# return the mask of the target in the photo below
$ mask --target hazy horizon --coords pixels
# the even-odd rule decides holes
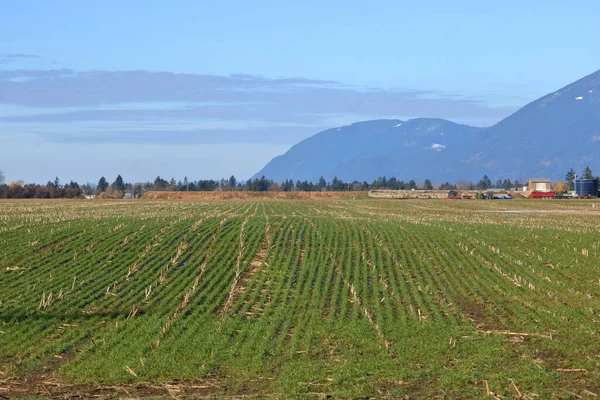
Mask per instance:
[[[65,1],[50,4],[25,1],[5,6],[0,21],[0,145],[2,151],[0,166],[8,181],[20,179],[41,184],[58,176],[62,181],[95,182],[101,175],[113,180],[120,173],[127,182],[152,180],[158,175],[168,179],[215,179],[235,175],[240,181],[249,178],[273,158],[301,140],[329,128],[369,119],[441,118],[476,126],[491,126],[529,102],[599,69],[594,20],[600,13],[600,3],[585,1],[572,6],[554,0],[539,6],[512,1],[491,5],[468,0],[459,5],[438,1],[425,5],[402,5],[391,1],[369,6],[358,2],[283,4],[271,2],[204,4],[184,1],[178,8],[158,2],[83,4]],[[559,24],[573,29],[555,29]]]

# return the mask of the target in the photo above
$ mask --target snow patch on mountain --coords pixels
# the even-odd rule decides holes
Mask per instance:
[[[427,148],[433,150],[437,151],[441,151],[446,148],[446,146],[442,144],[435,143],[431,146]]]

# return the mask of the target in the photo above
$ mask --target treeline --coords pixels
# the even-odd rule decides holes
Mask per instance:
[[[281,183],[264,177],[251,179],[244,182],[240,182],[232,175],[229,179],[213,180],[203,180],[191,182],[186,179],[177,182],[173,179],[168,182],[158,176],[153,183],[147,183],[141,186],[141,191],[212,191],[216,190],[229,191],[251,191],[255,192],[272,191],[304,191],[308,192],[327,191],[366,191],[377,188],[386,189],[419,189],[419,185],[413,180],[406,182],[392,178],[381,177],[370,183],[357,181],[346,182],[336,177],[332,181],[327,181],[322,177],[316,182],[303,181],[299,180],[295,181],[287,179]],[[426,188],[433,188],[432,183],[428,179],[421,187]]]
[[[105,178],[101,178],[97,186],[96,194],[107,193],[109,197],[111,189],[130,191],[135,198],[148,191],[241,191],[261,192],[266,191],[303,191],[307,192],[328,191],[338,192],[343,191],[367,191],[375,189],[400,190],[455,190],[459,189],[466,190],[484,190],[491,187],[499,187],[507,189],[514,189],[522,184],[518,181],[513,182],[509,179],[498,180],[494,186],[486,175],[476,184],[469,181],[461,181],[454,184],[447,182],[435,187],[428,178],[422,184],[418,184],[413,180],[408,181],[400,180],[395,177],[380,177],[370,183],[366,181],[358,181],[346,182],[336,177],[327,182],[322,176],[316,183],[305,180],[293,180],[287,179],[283,182],[279,182],[262,177],[240,182],[233,175],[229,179],[189,181],[187,177],[177,182],[173,177],[168,181],[159,176],[152,182],[129,184],[116,184],[109,185]],[[122,185],[125,189],[117,189]]]
[[[366,181],[356,181],[346,182],[336,177],[331,181],[326,181],[322,176],[316,183],[305,180],[299,180],[295,181],[287,179],[282,182],[277,182],[264,177],[248,180],[242,183],[237,183],[236,177],[232,176],[227,180],[223,179],[219,181],[215,180],[188,182],[187,178],[177,182],[173,179],[168,182],[158,176],[153,184],[148,182],[139,188],[143,191],[151,190],[160,191],[211,191],[215,190],[238,191],[305,191],[309,192],[324,191],[367,191],[376,189],[395,190],[483,190],[494,187],[510,190],[522,186],[518,180],[513,182],[509,179],[501,179],[496,181],[495,186],[486,175],[476,184],[469,181],[460,181],[455,184],[447,182],[435,187],[428,178],[421,184],[417,184],[414,180],[406,181],[393,177],[380,177],[370,183]]]
[[[79,184],[72,181],[65,185],[60,185],[57,179],[56,182],[49,182],[45,185],[33,184],[26,184],[22,181],[14,181],[7,185],[5,184],[0,185],[0,198],[27,199],[37,198],[40,199],[65,198],[79,198],[83,196],[83,191]]]
[[[414,180],[406,181],[400,180],[395,177],[380,177],[372,182],[362,181],[346,182],[336,177],[332,181],[327,181],[322,177],[316,182],[287,180],[279,182],[262,177],[240,182],[233,175],[229,179],[189,181],[187,177],[177,182],[173,177],[169,181],[158,176],[153,182],[126,183],[120,175],[111,183],[104,177],[100,178],[97,184],[85,184],[81,185],[72,181],[62,186],[58,177],[44,185],[34,184],[26,184],[22,181],[15,181],[8,184],[0,184],[0,198],[37,198],[41,199],[76,198],[87,196],[102,198],[137,198],[149,191],[248,191],[258,192],[271,191],[302,191],[307,192],[330,191],[334,192],[345,191],[366,191],[375,189],[400,190],[431,190],[435,189],[444,190],[484,190],[493,186],[491,181],[486,176],[476,184],[468,181],[462,181],[452,184],[447,182],[435,187],[428,178],[421,184],[417,184]],[[508,180],[498,180],[495,187],[499,187],[507,189],[518,187],[521,183]]]
[[[44,185],[34,184],[26,184],[22,181],[11,182],[8,186],[0,183],[0,198],[76,198],[87,196],[102,198],[133,198],[142,196],[147,191],[251,191],[255,192],[272,191],[365,191],[376,189],[409,190],[426,189],[431,190],[435,188],[429,179],[419,186],[413,179],[407,182],[394,178],[380,177],[372,182],[358,181],[346,182],[336,177],[331,181],[327,181],[322,177],[316,182],[287,180],[279,182],[262,177],[240,182],[233,175],[229,179],[213,180],[202,180],[192,181],[187,178],[177,181],[172,177],[169,181],[158,176],[153,182],[127,183],[119,176],[111,183],[104,177],[100,178],[97,184],[86,184],[80,185],[76,182],[72,181],[62,186],[58,177]],[[441,189],[451,189],[457,187],[446,182]]]
[[[191,181],[186,177],[182,180],[176,181],[173,177],[169,180],[164,179],[159,176],[152,182],[127,183],[119,174],[111,184],[104,176],[99,179],[97,184],[86,184],[80,185],[72,181],[62,186],[58,177],[44,185],[34,184],[26,184],[22,181],[15,181],[8,184],[4,184],[4,176],[0,170],[0,198],[80,198],[86,196],[102,198],[137,198],[149,191],[249,191],[257,192],[270,191],[303,191],[307,192],[328,191],[367,191],[376,189],[389,190],[475,190],[483,191],[492,188],[511,190],[520,188],[525,184],[517,180],[501,179],[492,182],[486,174],[476,183],[469,181],[447,182],[434,186],[430,180],[426,179],[422,184],[418,184],[413,180],[406,181],[393,177],[382,176],[371,182],[359,181],[346,182],[336,177],[327,182],[322,176],[317,182],[285,179],[282,183],[267,179],[264,176],[240,182],[233,175],[228,179]],[[564,185],[567,190],[572,188],[575,175],[574,169],[570,169],[566,175]],[[585,179],[590,179],[594,176],[588,166],[581,175]]]

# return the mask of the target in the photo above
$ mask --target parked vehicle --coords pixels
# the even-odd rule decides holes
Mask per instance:
[[[556,192],[552,191],[553,192],[548,192],[534,191],[529,198],[532,199],[555,199],[557,196]]]
[[[450,190],[448,193],[447,199],[453,200],[460,199],[461,199],[461,196],[459,196],[458,192],[454,190]]]

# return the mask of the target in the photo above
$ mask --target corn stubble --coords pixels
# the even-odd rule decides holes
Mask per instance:
[[[144,201],[0,201],[0,380],[38,379],[43,369],[46,381],[63,384],[156,385],[172,391],[201,387],[209,395],[386,396],[497,398],[600,397],[600,342],[597,337],[600,320],[600,214],[585,201],[450,202],[437,200],[403,201],[358,198],[284,199],[247,198]]]

